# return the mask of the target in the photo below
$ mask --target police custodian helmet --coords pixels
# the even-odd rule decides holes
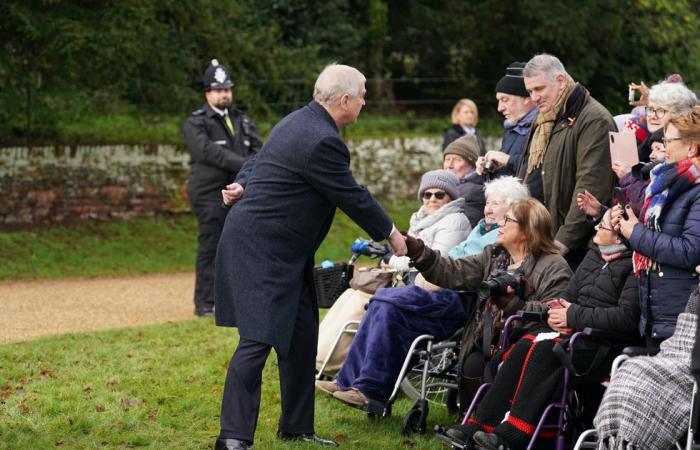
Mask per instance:
[[[227,68],[219,63],[217,59],[212,59],[210,64],[205,71],[203,77],[203,82],[204,90],[215,89],[227,89],[235,85],[230,78]]]

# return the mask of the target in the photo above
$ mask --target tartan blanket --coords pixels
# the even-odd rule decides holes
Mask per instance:
[[[690,371],[691,353],[693,349],[698,318],[695,312],[698,299],[697,290],[690,298],[687,311],[679,315],[675,333],[661,344],[661,351],[654,357],[636,357],[627,361],[622,365],[607,389],[600,407],[593,423],[599,435],[598,450],[669,450],[678,439],[682,438],[687,430],[689,419],[693,381]]]

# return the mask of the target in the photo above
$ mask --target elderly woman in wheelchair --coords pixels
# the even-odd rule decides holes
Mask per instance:
[[[568,265],[558,253],[551,234],[551,220],[545,208],[534,199],[526,198],[512,204],[501,222],[495,246],[487,246],[482,253],[454,260],[425,246],[421,240],[407,236],[407,243],[412,250],[411,259],[429,282],[452,289],[475,291],[482,282],[498,271],[507,270],[516,271],[529,281],[521,297],[516,297],[513,289],[509,288],[508,303],[514,305],[513,311],[532,305],[532,309],[541,310],[546,307],[540,303],[563,290],[571,275]],[[391,297],[389,288],[375,297],[353,343],[346,361],[334,382],[318,382],[318,386],[340,400],[353,406],[360,407],[370,399],[384,402],[388,397],[410,343],[418,334],[427,333],[445,339],[468,319],[460,300],[452,296],[415,298],[413,303],[408,305]],[[394,328],[385,328],[388,323]]]
[[[479,403],[472,415],[446,433],[454,442],[462,444],[464,448],[504,449],[525,449],[532,440],[537,425],[547,405],[561,397],[564,382],[563,371],[566,366],[588,379],[598,382],[609,372],[612,361],[625,346],[635,342],[638,338],[636,331],[639,319],[638,282],[632,271],[631,253],[623,244],[617,232],[611,227],[609,210],[597,226],[592,246],[565,290],[547,302],[547,326],[532,327],[512,345],[495,355],[494,362],[501,364],[492,384]],[[554,351],[555,347],[561,347],[572,333],[586,328],[614,331],[616,337],[611,340],[585,339],[585,348],[577,348],[572,359],[567,362],[562,352]],[[538,438],[545,440],[554,436],[550,429],[539,434]]]
[[[597,448],[601,450],[634,450],[638,449],[665,450],[672,448],[688,430],[688,425],[691,418],[691,403],[694,381],[690,368],[698,366],[700,353],[698,346],[698,317],[700,296],[697,285],[692,291],[684,312],[678,316],[674,334],[660,344],[660,352],[654,356],[639,356],[625,361],[615,373],[604,395],[603,400],[594,420],[594,424],[598,439]],[[692,434],[688,439],[689,443],[694,443]],[[693,409],[699,406],[696,398]],[[696,272],[700,274],[700,266],[696,266]]]

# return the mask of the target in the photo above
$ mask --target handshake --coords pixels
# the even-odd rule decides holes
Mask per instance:
[[[408,256],[411,261],[415,263],[421,259],[425,252],[425,244],[421,239],[412,237],[404,231],[398,231],[395,227],[388,239],[391,246],[391,249],[382,256],[383,262],[388,262],[392,255],[403,256]]]

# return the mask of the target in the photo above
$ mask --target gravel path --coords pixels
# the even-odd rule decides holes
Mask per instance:
[[[76,331],[86,331],[151,324],[161,322],[194,319],[192,301],[194,282],[194,272],[148,275],[124,278],[99,278],[0,282],[0,343],[27,340],[41,336],[61,334]]]

